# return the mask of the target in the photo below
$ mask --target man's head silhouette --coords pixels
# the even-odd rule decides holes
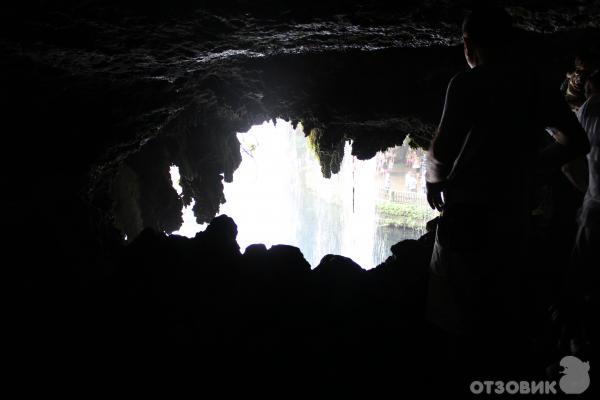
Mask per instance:
[[[471,68],[501,58],[507,45],[511,42],[512,34],[512,21],[510,16],[503,8],[489,7],[481,7],[475,9],[465,17],[462,26],[465,58]]]
[[[564,376],[560,380],[559,384],[562,391],[568,394],[579,394],[584,392],[588,387],[590,383],[588,372],[590,368],[589,362],[582,362],[579,358],[572,356],[565,356],[560,362],[560,366],[564,368],[561,372]]]

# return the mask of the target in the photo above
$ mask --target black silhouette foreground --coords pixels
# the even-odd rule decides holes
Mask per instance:
[[[431,207],[441,211],[431,262],[428,290],[427,320],[447,334],[445,346],[448,350],[447,369],[461,360],[468,366],[459,385],[464,385],[477,374],[492,379],[507,373],[506,368],[528,351],[529,325],[533,311],[528,296],[531,292],[526,283],[536,254],[530,252],[533,238],[532,211],[536,202],[536,189],[544,184],[544,176],[590,151],[587,135],[558,89],[547,90],[532,69],[525,69],[516,55],[514,35],[510,16],[501,8],[485,8],[473,11],[463,20],[463,37],[465,58],[471,69],[455,75],[448,86],[442,119],[429,150],[428,197]],[[522,362],[512,368],[513,375],[522,376],[528,367]],[[554,141],[543,148],[542,142],[548,136],[544,129],[552,129]],[[520,145],[507,151],[505,144],[517,139]]]

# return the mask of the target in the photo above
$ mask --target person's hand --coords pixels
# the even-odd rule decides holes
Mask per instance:
[[[437,183],[426,182],[427,200],[432,209],[436,209],[441,212],[444,206],[444,201],[442,195],[445,186],[445,182],[435,182]]]

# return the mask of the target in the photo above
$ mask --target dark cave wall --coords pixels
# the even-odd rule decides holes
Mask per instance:
[[[186,205],[195,198],[198,222],[209,222],[223,202],[221,175],[229,182],[241,160],[236,133],[247,131],[252,125],[276,118],[283,118],[294,123],[302,122],[306,133],[315,132],[321,154],[324,176],[337,172],[343,153],[343,141],[350,139],[354,140],[354,154],[361,159],[371,158],[377,151],[402,143],[407,134],[412,134],[416,142],[425,144],[434,127],[433,111],[427,117],[427,109],[439,108],[443,94],[444,83],[451,75],[451,66],[458,64],[457,49],[437,49],[428,51],[413,50],[364,55],[359,53],[307,56],[282,56],[240,63],[230,66],[231,70],[219,70],[198,81],[197,93],[202,93],[164,129],[164,133],[126,161],[127,165],[135,170],[147,169],[151,163],[153,168],[166,172],[171,164],[179,166],[182,178],[183,200]],[[420,64],[429,62],[434,57],[438,60],[442,57],[448,59],[422,81],[415,79]],[[170,184],[168,175],[149,172],[147,185]],[[140,197],[143,201],[165,204],[149,195]],[[422,107],[428,97],[437,107]],[[173,219],[178,218],[180,209],[173,212]],[[144,226],[154,226],[149,220]],[[414,99],[406,94],[415,93]],[[161,206],[162,212],[167,213],[165,207]]]
[[[426,147],[440,115],[445,85],[452,75],[465,67],[458,41],[458,25],[467,2],[406,2],[399,6],[381,2],[266,3],[232,2],[177,2],[154,8],[140,2],[63,2],[31,2],[19,7],[8,6],[1,44],[6,125],[15,133],[8,136],[8,149],[26,149],[26,163],[15,153],[6,158],[7,165],[20,165],[20,175],[44,182],[50,194],[55,182],[69,182],[71,199],[85,203],[72,208],[91,208],[91,213],[106,222],[93,221],[90,229],[111,232],[110,225],[127,226],[126,232],[139,232],[141,225],[167,231],[178,225],[180,204],[169,184],[168,165],[177,164],[182,172],[185,204],[195,198],[198,221],[209,222],[223,200],[221,174],[230,179],[241,158],[234,135],[254,124],[277,117],[302,122],[307,132],[316,131],[324,154],[324,175],[336,170],[341,140],[353,139],[355,156],[369,159],[377,151],[401,142],[408,133],[414,144]],[[548,82],[558,85],[578,47],[597,40],[598,2],[569,4],[561,2],[504,2],[524,32],[528,57],[541,61],[534,65],[548,75]],[[38,209],[35,199],[42,189],[29,184],[29,179],[10,178],[30,209]],[[129,192],[118,187],[119,171],[134,172],[137,201],[117,197]],[[39,212],[38,218],[52,218],[52,225],[61,225],[62,214]],[[139,220],[126,222],[125,209]],[[60,209],[58,197],[50,210]]]
[[[429,361],[419,357],[424,328],[417,322],[424,306],[425,264],[432,245],[432,235],[393,246],[393,257],[377,269],[366,271],[348,258],[328,254],[313,271],[298,248],[279,244],[268,249],[263,245],[253,245],[242,255],[235,240],[236,226],[230,218],[221,216],[213,220],[207,229],[193,239],[165,235],[146,230],[120,253],[113,273],[102,280],[94,281],[78,296],[79,302],[65,304],[53,317],[75,313],[79,318],[63,322],[71,333],[60,338],[49,334],[41,341],[32,341],[24,354],[42,354],[47,360],[56,357],[86,366],[86,370],[74,370],[70,375],[76,382],[94,382],[107,374],[103,366],[110,365],[109,379],[103,384],[113,385],[112,377],[126,376],[128,386],[139,374],[146,378],[140,390],[152,380],[168,381],[173,378],[182,378],[184,382],[201,382],[206,386],[192,389],[202,391],[207,387],[233,381],[242,385],[252,382],[265,389],[265,378],[271,387],[302,384],[307,388],[316,388],[322,385],[353,387],[381,379],[383,385],[392,385],[400,372],[412,377],[414,365],[425,366]],[[67,350],[72,347],[80,350],[73,354]]]
[[[464,68],[463,52],[459,47],[422,49],[391,49],[368,53],[355,51],[330,54],[272,56],[268,58],[234,61],[226,68],[222,65],[197,82],[196,93],[202,93],[163,130],[164,134],[153,141],[148,150],[143,150],[133,158],[143,168],[158,157],[152,153],[163,149],[163,171],[171,164],[179,165],[181,171],[185,205],[196,198],[195,211],[199,222],[209,222],[223,202],[221,174],[229,181],[241,158],[235,133],[247,131],[251,125],[275,118],[282,118],[293,123],[302,122],[306,134],[313,132],[319,145],[324,177],[336,172],[342,157],[343,141],[353,139],[353,154],[360,159],[372,158],[376,152],[401,143],[408,134],[413,145],[427,147],[440,115],[446,83],[454,73]],[[515,56],[522,59],[523,68],[537,68],[544,77],[545,84],[558,86],[570,64],[566,56],[557,55],[556,47],[594,35],[588,32],[547,37],[523,34],[522,47]],[[172,221],[179,219],[178,211],[173,212]],[[163,178],[165,188],[168,178],[163,172]],[[530,60],[545,60],[541,64]],[[154,186],[157,180],[150,179]],[[519,51],[528,53],[520,56]],[[154,226],[149,222],[144,226]]]
[[[456,29],[463,5],[438,2],[389,8],[383,5],[323,3],[341,11],[331,14],[318,7],[296,15],[276,6],[271,10],[278,19],[232,7],[165,13],[141,10],[136,4],[122,6],[91,2],[76,7],[70,2],[59,3],[34,2],[32,7],[9,11],[3,29],[1,67],[2,101],[8,154],[2,159],[10,173],[6,184],[14,195],[7,196],[10,229],[25,237],[38,223],[51,229],[67,255],[101,254],[120,239],[115,227],[135,235],[143,227],[169,231],[180,224],[179,207],[195,198],[198,221],[209,221],[223,201],[221,175],[230,179],[241,158],[234,133],[247,130],[251,125],[278,117],[303,124],[308,133],[315,131],[324,154],[323,174],[335,172],[341,140],[353,139],[355,156],[365,159],[409,136],[416,145],[426,147],[441,113],[445,85],[452,75],[465,67]],[[526,30],[521,36],[523,68],[538,68],[549,84],[558,86],[579,47],[599,42],[596,24],[597,2],[576,5],[523,2],[519,5],[507,2],[519,26]],[[171,163],[180,166],[185,195],[179,200],[171,187],[167,171]]]
[[[141,2],[24,2],[6,13],[0,28],[0,76],[3,143],[5,230],[10,234],[6,270],[17,286],[9,307],[11,343],[21,352],[13,370],[36,371],[57,383],[52,373],[68,371],[69,381],[104,385],[119,373],[130,382],[136,372],[147,372],[146,379],[169,369],[198,377],[246,376],[305,382],[309,370],[316,381],[397,383],[399,375],[408,380],[422,379],[436,355],[427,350],[433,341],[422,330],[425,269],[431,251],[432,235],[394,245],[392,258],[369,272],[344,257],[328,256],[317,269],[310,271],[298,250],[285,246],[267,250],[259,245],[240,256],[233,225],[221,217],[195,239],[169,237],[152,231],[173,230],[180,222],[180,206],[196,198],[198,220],[209,221],[223,200],[221,174],[230,179],[241,158],[234,134],[265,120],[279,117],[303,124],[308,132],[317,132],[320,147],[328,151],[323,173],[336,172],[335,153],[343,139],[354,140],[353,154],[364,159],[409,137],[418,145],[426,147],[438,121],[446,83],[454,73],[465,68],[457,28],[464,2],[403,2],[401,6],[378,3],[323,1],[313,8],[302,2],[290,9],[278,2],[258,11],[266,2],[210,2],[211,7],[190,12],[199,2],[175,2],[156,8]],[[506,1],[523,33],[523,68],[537,68],[550,85],[558,86],[579,47],[598,42],[598,2],[540,1]],[[181,168],[185,193],[181,200],[171,188],[167,168],[173,163]],[[547,264],[555,253],[548,253],[531,280],[537,286],[541,275],[549,281]],[[140,233],[130,246],[122,245],[122,233]],[[58,370],[55,360],[66,361],[72,368]],[[212,375],[203,375],[202,367],[212,368]],[[422,383],[436,387],[436,380]]]

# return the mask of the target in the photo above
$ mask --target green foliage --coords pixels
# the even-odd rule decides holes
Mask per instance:
[[[318,137],[319,135],[317,129],[312,129],[309,134],[307,138],[308,147],[313,154],[316,159],[320,162],[320,151]]]
[[[418,203],[396,203],[387,201],[377,205],[377,211],[380,216],[380,223],[385,224],[391,224],[414,229],[419,229],[424,227],[426,222],[436,217],[437,213],[430,209],[429,205]]]

